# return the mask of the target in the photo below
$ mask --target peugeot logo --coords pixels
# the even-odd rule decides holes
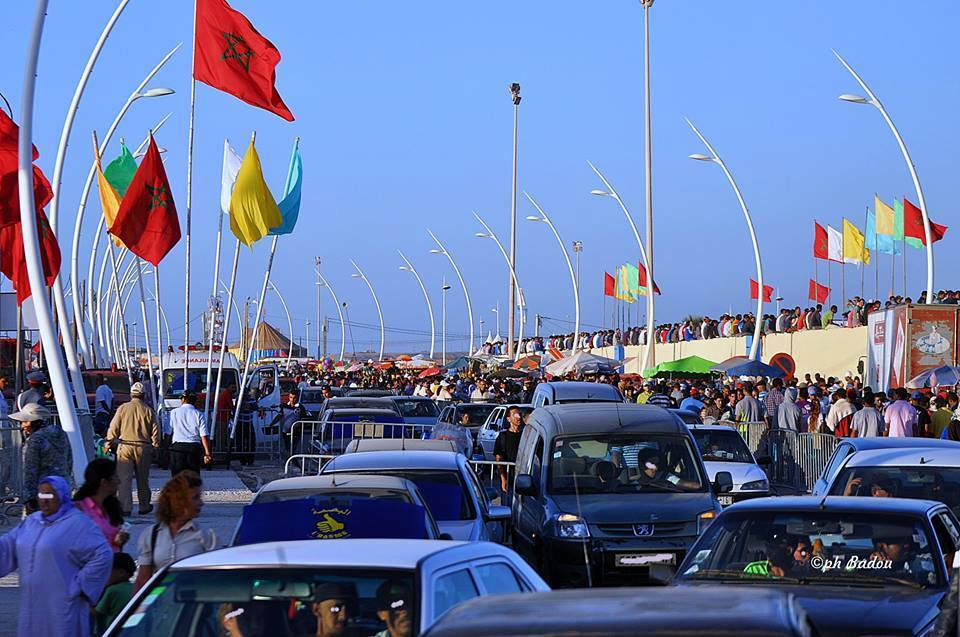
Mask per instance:
[[[633,527],[633,531],[636,536],[643,537],[652,536],[654,533],[654,525],[650,524],[634,524]]]

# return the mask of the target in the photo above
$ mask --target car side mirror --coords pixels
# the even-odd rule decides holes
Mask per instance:
[[[731,473],[727,471],[721,471],[716,474],[713,485],[716,493],[727,493],[733,490],[733,481]]]
[[[537,495],[536,489],[531,475],[527,474],[520,474],[516,476],[514,484],[514,490],[517,494],[531,496]]]
[[[768,466],[772,464],[772,459],[767,455],[762,455],[755,458],[758,465]]]
[[[510,507],[499,505],[490,505],[486,515],[486,520],[496,522],[510,520],[512,512]]]

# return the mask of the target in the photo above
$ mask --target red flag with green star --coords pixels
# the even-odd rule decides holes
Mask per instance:
[[[226,0],[196,0],[194,59],[193,77],[197,80],[230,94],[247,103],[274,113],[288,121],[293,121],[294,117],[282,100],[275,86],[275,68],[282,57],[275,46],[258,32],[244,15],[230,7]]]
[[[109,232],[120,239],[134,254],[156,266],[181,238],[180,227],[173,199],[158,148],[151,134],[148,149],[129,186]]]

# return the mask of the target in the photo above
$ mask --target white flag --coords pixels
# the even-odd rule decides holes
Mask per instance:
[[[828,225],[827,227],[828,239],[828,259],[835,262],[842,263],[844,262],[843,253],[843,240],[842,233],[838,230]]]
[[[242,163],[242,160],[229,145],[229,141],[225,139],[224,144],[224,148],[220,202],[222,211],[226,214],[230,214],[230,205],[233,188]]]

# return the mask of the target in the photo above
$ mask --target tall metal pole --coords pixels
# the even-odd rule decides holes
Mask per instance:
[[[435,249],[429,251],[434,254],[441,254],[447,257],[458,278],[464,293],[467,309],[469,324],[469,331],[470,337],[468,348],[468,355],[472,355],[475,350],[474,331],[474,319],[471,301],[469,293],[463,277],[454,259],[436,236],[428,229],[430,235],[439,246],[439,250]]]
[[[378,314],[380,325],[380,338],[379,361],[383,361],[385,340],[385,331],[383,315],[378,298],[372,285],[359,266],[352,259],[351,261],[358,273],[352,276],[362,279],[367,285],[373,298]]]
[[[655,330],[654,293],[653,210],[652,175],[652,151],[650,69],[649,11],[653,4],[654,0],[641,0],[644,17],[644,88],[645,110],[645,174],[646,196],[646,236],[647,282],[646,309],[648,330],[647,335],[648,346],[645,351],[646,360],[642,369],[649,369],[655,367],[656,361],[655,340],[652,335]]]
[[[169,327],[166,323],[166,319],[163,315],[163,310],[160,299],[160,290],[159,269],[156,265],[153,272],[154,276],[154,292],[155,314],[157,329],[158,374],[158,399],[155,407],[158,411],[162,409],[163,405],[165,391],[164,370],[164,351],[162,345],[160,324],[162,316],[166,327],[167,339],[168,344],[170,340],[169,333]]]
[[[235,287],[240,245],[239,238],[235,242],[230,281],[227,291],[227,298],[225,310],[224,325],[220,345],[220,350],[217,363],[216,381],[214,386],[213,399],[213,407],[214,411],[221,407],[218,403],[222,381],[222,375],[225,356],[227,352],[227,342],[231,316],[229,310],[232,302],[237,310],[233,299]],[[210,423],[211,397],[209,375],[205,394],[204,411],[206,419]],[[184,388],[186,388],[187,368],[184,364]],[[184,351],[185,364],[188,357],[188,351]],[[236,396],[237,402],[241,400],[240,396]],[[228,404],[224,409],[230,409]],[[238,324],[241,319],[238,315]],[[214,417],[218,417],[215,412]]]
[[[315,263],[317,276],[316,289],[316,309],[317,331],[317,360],[321,360],[321,356],[320,347],[321,349],[320,337],[322,328],[321,323],[321,301],[320,278],[320,270],[321,260],[318,255],[315,259]]]
[[[712,156],[691,155],[692,159],[703,161],[710,161],[720,166],[734,190],[743,212],[748,228],[753,248],[757,273],[758,294],[754,333],[749,353],[749,358],[757,361],[761,333],[763,310],[763,273],[759,246],[751,216],[740,190],[730,172],[723,161],[713,147],[688,118],[687,122],[709,151]]]
[[[339,361],[343,361],[345,353],[345,337],[346,325],[344,320],[343,309],[334,290],[322,275],[321,276],[318,269],[317,274],[321,286],[326,287],[330,292],[336,306],[340,323],[341,343],[339,358]]]
[[[511,277],[508,295],[509,311],[507,356],[513,356],[515,352],[514,335],[515,313],[514,309],[517,302],[515,294],[517,284],[515,275],[516,265],[516,236],[517,214],[517,176],[518,142],[518,116],[521,99],[519,83],[512,83],[509,87],[514,108],[512,182],[511,203],[510,250],[509,265],[510,263]]]
[[[580,335],[580,305],[579,288],[575,271],[565,245],[557,229],[545,211],[539,205],[527,192],[523,193],[540,214],[540,217],[527,217],[528,220],[546,223],[552,231],[560,247],[569,271],[572,286],[575,305],[574,338],[572,350],[576,351],[578,342]]]
[[[435,322],[432,307],[427,290],[420,276],[412,264],[402,252],[398,250],[399,254],[405,263],[405,266],[400,266],[401,270],[411,272],[415,277],[422,291],[427,308],[431,327],[431,337],[429,354],[429,358],[432,360],[434,356],[435,346]]]
[[[444,278],[441,289],[442,293],[442,365],[446,364],[447,357],[446,346],[446,294],[450,287],[446,283]]]
[[[275,284],[270,280],[269,286],[276,294],[280,301],[287,318],[288,326],[288,332],[290,335],[290,341],[287,359],[288,366],[292,359],[293,347],[293,333],[292,318],[284,298]]]
[[[832,51],[841,63],[857,81],[867,94],[868,98],[850,95],[842,95],[839,99],[853,103],[870,104],[878,109],[897,141],[912,178],[919,203],[924,226],[925,243],[927,262],[926,298],[928,304],[934,302],[934,264],[931,227],[927,211],[925,200],[917,171],[901,135],[879,99],[855,71],[836,50]]]
[[[46,288],[46,282],[40,252],[36,212],[34,205],[32,137],[34,96],[38,59],[48,0],[37,0],[32,31],[25,61],[21,105],[22,120],[19,131],[18,148],[18,190],[24,254],[33,303],[42,341],[45,346],[50,377],[61,426],[70,441],[75,481],[82,481],[87,462],[87,449],[75,408],[73,396],[69,386],[67,370],[57,346],[58,341]]]
[[[184,316],[184,389],[186,391],[186,384],[189,374],[190,309],[191,223],[193,149],[194,137],[196,81],[193,74],[196,55],[196,34],[197,0],[194,0],[192,50],[190,85],[190,98],[187,151],[187,168],[185,214],[185,270],[184,274],[185,282],[184,297],[185,301]],[[242,402],[241,397],[238,396],[238,405]]]
[[[512,278],[516,291],[517,304],[520,310],[519,331],[516,340],[518,345],[523,340],[525,319],[526,305],[525,298],[514,268],[502,244],[490,226],[474,211],[474,215],[486,231],[482,233],[474,233],[479,238],[487,238],[494,241],[506,262]],[[514,360],[518,359],[523,353],[518,346],[514,351]]]

